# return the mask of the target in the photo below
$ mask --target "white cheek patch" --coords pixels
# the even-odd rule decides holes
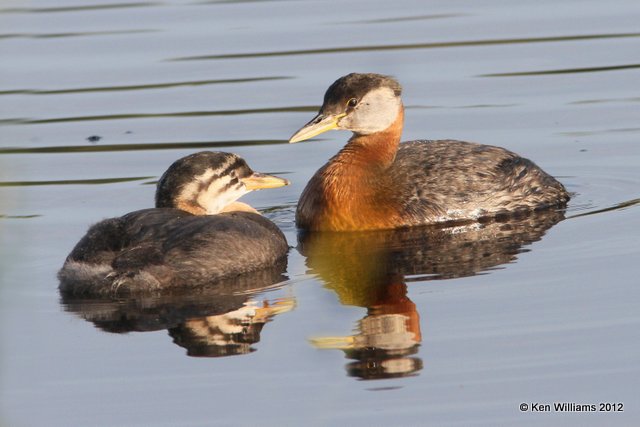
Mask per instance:
[[[205,210],[207,214],[212,215],[220,212],[228,205],[249,192],[243,184],[238,179],[231,175],[219,176],[231,163],[229,162],[216,169],[208,169],[203,173],[194,177],[192,182],[183,187],[179,197],[180,200],[197,204]]]
[[[204,208],[209,215],[216,214],[223,210],[225,206],[230,204],[249,192],[246,188],[237,178],[230,176],[225,176],[211,182],[208,188],[200,193],[197,198],[198,204]]]
[[[229,183],[230,177],[226,176],[211,182],[209,186],[205,189],[201,188],[200,192],[196,197],[197,204],[201,206],[206,210],[207,214],[214,214],[220,211],[224,206],[224,201],[221,199],[225,196],[221,192],[225,185]],[[207,181],[203,180],[201,184],[202,185]]]
[[[391,88],[383,87],[369,92],[360,101],[354,112],[343,120],[340,124],[340,128],[347,129],[359,134],[369,134],[379,132],[384,130],[391,126],[396,119],[401,107],[401,101]]]

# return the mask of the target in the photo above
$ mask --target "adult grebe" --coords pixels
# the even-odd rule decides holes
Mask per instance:
[[[563,185],[530,161],[502,148],[474,143],[450,140],[429,141],[423,140],[400,143],[404,116],[400,84],[390,76],[352,73],[336,80],[327,90],[319,114],[291,137],[290,143],[302,141],[332,129],[350,130],[354,133],[347,145],[314,175],[300,197],[296,215],[297,226],[303,229],[344,231],[349,230],[386,229],[429,224],[479,220],[520,212],[565,205],[569,196]]]
[[[287,241],[279,228],[248,205],[235,200],[253,190],[279,187],[290,184],[285,179],[253,172],[244,160],[235,154],[215,152],[199,152],[180,159],[173,163],[159,180],[156,192],[156,208],[135,211],[118,218],[107,219],[93,225],[70,253],[58,275],[60,282],[60,291],[66,294],[83,294],[108,295],[205,285],[219,279],[269,267],[284,259],[288,250]]]

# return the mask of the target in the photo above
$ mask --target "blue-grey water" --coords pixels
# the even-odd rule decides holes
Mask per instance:
[[[640,418],[640,3],[636,1],[365,1],[180,1],[64,0],[60,2],[4,0],[0,12],[0,426],[399,425],[638,425]],[[547,217],[489,230],[465,230],[446,236],[399,235],[298,242],[294,219],[296,202],[309,177],[349,138],[346,132],[331,132],[312,142],[289,145],[286,139],[313,116],[329,83],[351,71],[389,73],[403,82],[406,111],[405,138],[453,138],[503,146],[531,159],[560,180],[574,195],[563,217]],[[233,291],[215,291],[178,300],[61,301],[55,275],[71,248],[93,222],[152,205],[155,180],[176,158],[203,149],[237,152],[256,170],[278,174],[292,181],[290,187],[253,193],[243,198],[280,226],[292,247],[284,275]],[[595,405],[595,412],[556,411],[553,402]]]

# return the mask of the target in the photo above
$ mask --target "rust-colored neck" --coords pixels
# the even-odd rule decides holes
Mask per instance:
[[[354,163],[358,163],[363,162],[365,165],[385,168],[393,163],[401,138],[404,121],[404,107],[401,105],[397,116],[393,123],[385,130],[371,134],[363,135],[354,135],[336,157],[339,159],[347,157]]]
[[[394,228],[400,219],[393,186],[386,174],[386,169],[394,162],[403,127],[404,112],[401,106],[395,121],[385,130],[370,135],[354,135],[345,147],[322,168],[314,176],[303,193],[298,206],[297,219],[299,226],[306,229],[340,231]]]

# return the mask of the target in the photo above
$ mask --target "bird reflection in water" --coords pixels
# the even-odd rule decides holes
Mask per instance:
[[[111,333],[144,332],[167,329],[175,344],[186,349],[189,356],[204,357],[217,357],[247,354],[256,350],[251,346],[259,341],[262,328],[277,315],[290,311],[295,308],[295,298],[289,297],[271,299],[258,299],[258,295],[275,287],[287,277],[282,274],[286,269],[286,263],[281,263],[275,267],[221,281],[187,292],[165,291],[119,298],[95,297],[89,298],[62,293],[62,302],[65,309],[94,324],[98,328]]]
[[[251,345],[260,341],[260,333],[265,324],[276,315],[290,311],[295,307],[295,300],[291,298],[284,298],[271,301],[265,300],[260,303],[254,300],[247,301],[243,307],[225,314],[189,319],[168,331],[176,344],[187,349],[187,355],[197,357],[216,357],[247,354],[256,350]]]
[[[376,291],[376,298],[368,303],[366,316],[358,322],[356,335],[341,337],[324,337],[311,339],[312,344],[318,348],[343,350],[348,358],[356,360],[346,366],[349,375],[365,379],[390,378],[411,375],[422,368],[422,360],[412,356],[417,354],[421,339],[419,315],[414,304],[407,296],[407,289],[402,277],[390,275],[386,283],[382,282],[370,289]]]
[[[354,335],[337,337],[313,337],[310,342],[319,349],[340,349],[352,361],[347,366],[348,375],[364,379],[394,378],[415,375],[423,368],[423,362],[417,355],[422,338],[420,317],[415,305],[407,295],[407,282],[448,279],[469,276],[516,261],[518,254],[529,251],[526,246],[541,239],[548,229],[564,218],[563,212],[548,211],[535,213],[504,221],[491,221],[482,223],[464,224],[444,228],[430,227],[417,227],[395,230],[341,233],[337,232],[308,232],[299,235],[299,250],[306,258],[307,267],[324,281],[326,287],[334,291],[342,304],[367,308],[367,315],[357,323]]]

